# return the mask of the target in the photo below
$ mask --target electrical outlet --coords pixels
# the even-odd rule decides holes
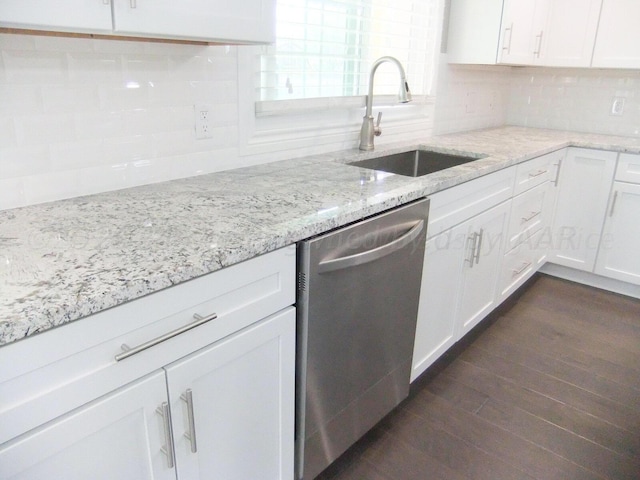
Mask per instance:
[[[212,106],[205,104],[198,104],[194,105],[195,127],[195,131],[196,139],[204,139],[213,138],[213,133],[210,125],[210,121]]]
[[[467,92],[466,99],[465,109],[466,113],[475,113],[476,109],[476,93],[474,92]]]
[[[625,97],[614,97],[612,103],[610,114],[616,116],[622,116],[623,114],[625,101]]]

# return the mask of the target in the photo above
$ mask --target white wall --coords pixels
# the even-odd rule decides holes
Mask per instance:
[[[489,66],[470,66],[450,65],[446,63],[446,55],[442,54],[440,60],[438,81],[437,85],[434,134],[444,134],[491,127],[501,126],[505,124],[509,99],[511,74],[509,67]]]
[[[511,74],[509,98],[506,121],[509,124],[543,128],[563,129],[586,132],[640,137],[640,70],[572,69],[528,68],[513,68]],[[624,113],[620,116],[610,115],[613,97],[625,97]]]
[[[324,109],[262,119],[254,125],[253,80],[255,76],[245,60],[256,54],[256,47],[237,46],[229,47],[63,37],[0,34],[0,210],[20,206],[167,180],[298,156],[356,147],[363,110],[359,105],[349,109],[337,109],[335,115]],[[401,139],[420,138],[433,127],[433,105],[417,101],[407,106],[387,106],[383,125],[386,135],[377,140],[379,144]],[[212,104],[213,140],[195,140],[193,104]]]
[[[356,147],[362,110],[359,106],[334,117],[323,111],[301,112],[299,116],[261,118],[257,136],[247,138],[248,120],[254,117],[253,102],[249,98],[253,83],[242,63],[248,47],[201,46],[161,43],[0,34],[0,209],[8,208],[150,183],[297,156]],[[636,136],[640,136],[640,71],[624,71],[466,66],[449,66],[441,55],[435,105],[423,103],[384,107],[383,136],[375,140],[380,145],[398,140],[418,139],[438,134],[510,124]],[[193,104],[204,103],[213,104],[213,140],[195,140],[193,125]],[[608,114],[613,96],[626,97],[624,114],[618,118]],[[308,122],[300,135],[290,133],[303,120]]]
[[[0,34],[0,207],[7,208],[213,171],[234,164],[238,132],[236,47],[214,47],[160,43]],[[193,103],[215,104],[212,120],[214,139],[195,141]]]

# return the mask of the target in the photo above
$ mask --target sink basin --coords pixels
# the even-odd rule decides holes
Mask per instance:
[[[349,163],[351,165],[374,170],[379,170],[396,174],[413,177],[418,177],[473,161],[484,157],[482,156],[469,156],[455,155],[426,150],[413,150],[411,151],[358,161]]]

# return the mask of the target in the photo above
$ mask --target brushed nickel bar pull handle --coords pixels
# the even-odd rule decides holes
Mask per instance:
[[[469,263],[469,268],[473,268],[476,248],[478,236],[478,232],[473,232],[467,239],[467,243],[471,242],[471,245],[469,258],[466,258],[465,261]]]
[[[538,40],[538,45],[536,51],[534,51],[534,56],[535,54],[536,58],[540,58],[541,49],[542,45],[543,31],[541,30],[539,35],[535,35]]]
[[[527,217],[521,217],[522,223],[526,223],[528,222],[537,216],[542,212],[538,211],[536,212],[531,212],[531,214]]]
[[[538,170],[537,172],[533,173],[529,173],[528,177],[536,177],[544,174],[548,172],[548,170],[544,169],[546,170]]]
[[[513,272],[513,276],[517,276],[524,272],[524,271],[532,265],[532,262],[526,262],[521,268],[517,270],[512,270]]]
[[[114,357],[116,361],[120,361],[143,351],[167,340],[190,330],[217,318],[217,314],[215,313],[205,317],[203,317],[197,314],[192,315],[197,320],[156,338],[148,341],[133,348],[124,343],[121,347],[123,351]]]
[[[553,182],[554,186],[558,186],[559,179],[561,167],[563,159],[561,158],[556,165],[555,163],[554,166],[557,166],[556,175],[555,179]]]
[[[132,9],[136,9],[137,7],[137,0],[130,0],[130,8]]]
[[[192,454],[197,452],[197,443],[196,438],[195,423],[192,391],[191,389],[187,389],[184,394],[181,395],[181,399],[187,403],[187,407],[189,430],[183,434],[190,442]]]
[[[503,50],[507,50],[507,54],[510,54],[511,45],[513,29],[513,23],[511,23],[510,26],[505,28],[504,30]],[[508,30],[509,32],[509,41],[506,47],[504,44],[506,41],[506,36]]]
[[[173,438],[171,434],[170,423],[170,419],[169,406],[167,402],[163,402],[160,407],[157,408],[156,411],[163,419],[163,423],[165,440],[165,445],[161,447],[161,452],[167,456],[167,463],[169,469],[174,468],[175,464],[174,453]]]
[[[609,215],[609,217],[612,217],[614,212],[615,207],[618,195],[618,191],[615,191],[614,194],[610,210]]]
[[[479,240],[477,246],[476,252],[474,256],[475,260],[475,263],[478,264],[480,259],[481,248],[484,234],[484,230],[480,228],[480,233],[478,234]]]

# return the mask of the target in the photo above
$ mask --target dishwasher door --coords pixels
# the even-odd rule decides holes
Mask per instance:
[[[298,479],[313,479],[408,395],[412,357],[426,235],[428,200],[421,200],[301,243],[298,250],[299,283],[297,304],[298,318],[296,409],[296,470]]]

